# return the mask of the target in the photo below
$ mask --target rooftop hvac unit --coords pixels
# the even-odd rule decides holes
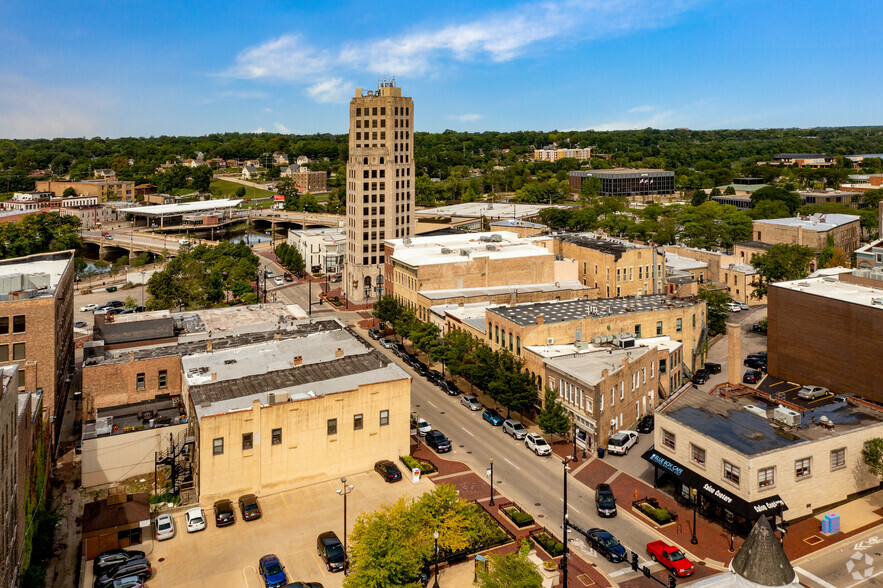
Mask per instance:
[[[21,273],[13,273],[0,276],[0,292],[7,293],[16,292],[22,290],[22,279],[23,277]]]
[[[775,420],[790,426],[797,427],[801,426],[801,414],[798,412],[781,406],[776,408],[775,408],[773,416]]]
[[[594,344],[600,344],[602,341],[602,337],[598,336],[594,337],[592,337],[591,342]]]
[[[502,236],[498,234],[494,234],[492,235],[491,236],[491,241],[496,242],[502,242]]]
[[[872,305],[878,305],[883,306],[883,298],[873,298],[871,302],[872,302]]]
[[[746,411],[765,419],[767,418],[767,410],[761,407],[754,405],[748,405],[744,407]]]
[[[635,339],[628,337],[624,337],[619,340],[619,347],[624,349],[631,348],[635,348]]]
[[[406,238],[403,239],[403,244],[406,246],[410,246],[412,242],[411,238],[406,237]]]
[[[50,274],[43,272],[29,274],[24,278],[26,279],[28,288],[43,289],[49,288],[50,284]]]
[[[463,256],[469,256],[470,254],[470,250],[468,249],[461,249],[460,251],[460,255]]]
[[[441,253],[444,254],[449,254],[453,252],[453,250],[449,248],[444,247],[442,248],[441,249]]]
[[[491,240],[491,236],[489,235],[483,235],[479,237],[479,241],[482,242],[490,242]]]
[[[486,248],[487,251],[497,251],[498,249],[499,248],[495,245],[487,245]]]

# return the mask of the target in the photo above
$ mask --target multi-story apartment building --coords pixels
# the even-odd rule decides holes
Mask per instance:
[[[786,218],[753,220],[753,240],[771,244],[795,244],[807,246],[819,252],[826,244],[828,235],[832,236],[835,246],[846,252],[851,252],[858,248],[861,236],[860,217],[856,215],[815,213],[811,216],[801,216]]]
[[[66,181],[38,180],[36,184],[35,192],[53,192],[57,197],[61,197],[67,188],[73,188],[78,196],[93,196],[98,198],[98,202],[102,203],[108,200],[117,200],[134,201],[135,195],[135,183],[131,181],[102,180]]]
[[[767,164],[778,166],[788,166],[795,165],[798,167],[808,167],[816,169],[819,168],[830,167],[836,163],[836,157],[823,154],[786,153],[782,153],[773,157]]]
[[[574,259],[577,263],[578,279],[586,286],[598,289],[600,297],[608,298],[622,296],[655,294],[664,292],[664,253],[653,247],[591,233],[581,233],[556,236],[554,242],[554,252],[566,258]]]
[[[288,244],[297,249],[303,257],[307,270],[312,272],[333,273],[342,272],[346,249],[346,229],[341,227],[299,230],[288,230]]]
[[[376,91],[356,90],[356,96],[350,101],[349,157],[347,168],[347,248],[343,287],[348,299],[358,302],[364,302],[382,295],[385,261],[384,242],[388,239],[409,238],[414,235],[414,141],[413,130],[414,112],[411,98],[403,96],[400,88],[393,82],[382,82]]]
[[[310,171],[306,169],[302,171],[296,171],[293,167],[289,167],[287,172],[280,174],[284,177],[290,177],[300,193],[311,192],[311,193],[324,192],[328,191],[327,184],[327,171]]]
[[[73,331],[73,251],[40,254],[0,261],[0,365],[18,364],[17,381],[12,384],[13,390],[43,392],[43,405],[52,424],[54,444],[61,424],[61,418],[74,364]]]
[[[552,146],[534,150],[533,157],[534,161],[543,161],[554,162],[560,159],[567,158],[573,158],[581,161],[591,159],[591,155],[592,147],[582,148],[558,148]]]

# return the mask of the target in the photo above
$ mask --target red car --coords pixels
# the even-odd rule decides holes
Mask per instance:
[[[693,564],[688,560],[681,550],[676,547],[667,544],[662,541],[655,541],[647,544],[646,549],[647,552],[653,560],[659,562],[673,574],[679,577],[683,577],[693,575],[695,571]]]

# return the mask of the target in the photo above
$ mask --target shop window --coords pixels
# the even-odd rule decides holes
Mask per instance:
[[[798,480],[807,478],[811,476],[811,458],[804,458],[795,461],[795,476]]]
[[[282,441],[282,428],[273,428],[271,434],[271,445],[281,445]]]
[[[358,414],[354,415],[354,422],[353,426],[354,430],[362,430],[363,428],[363,414]]]
[[[693,462],[705,468],[706,460],[706,451],[702,448],[691,444],[691,458]]]
[[[840,448],[831,451],[831,469],[832,471],[843,468],[846,466],[845,459],[846,448]]]
[[[675,450],[675,435],[672,433],[663,429],[662,432],[662,442],[664,446],[668,447],[673,450]]]
[[[775,485],[775,467],[769,467],[758,470],[758,488],[761,489],[771,487]]]
[[[224,438],[213,438],[213,455],[222,455],[224,452]]]
[[[327,419],[327,435],[331,436],[337,434],[337,418]]]
[[[253,449],[253,433],[250,432],[242,434],[242,451]]]
[[[381,410],[380,413],[380,426],[385,426],[389,425],[389,410]]]
[[[732,464],[726,461],[723,462],[724,472],[724,479],[725,479],[737,485],[741,484],[740,483],[741,471],[739,467]]]

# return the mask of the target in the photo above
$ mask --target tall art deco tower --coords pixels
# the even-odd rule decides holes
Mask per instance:
[[[350,105],[349,145],[346,198],[347,247],[343,283],[349,300],[360,303],[376,299],[383,293],[385,255],[383,242],[388,239],[413,237],[414,231],[413,220],[414,198],[414,175],[413,100],[402,95],[401,88],[395,86],[395,81],[382,80],[375,91],[356,90]]]

